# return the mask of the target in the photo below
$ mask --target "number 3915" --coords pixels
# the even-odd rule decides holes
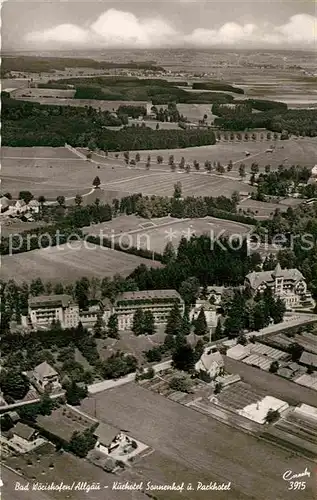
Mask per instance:
[[[288,490],[305,490],[306,488],[306,482],[294,481],[296,482],[291,482],[290,481]]]

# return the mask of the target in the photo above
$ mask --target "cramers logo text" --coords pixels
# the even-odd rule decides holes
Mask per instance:
[[[283,475],[283,479],[286,481],[295,481],[304,477],[309,477],[309,479],[311,475],[310,471],[306,470],[308,469],[306,467],[305,470],[303,472],[297,473],[292,472],[294,471],[289,470],[285,471]]]

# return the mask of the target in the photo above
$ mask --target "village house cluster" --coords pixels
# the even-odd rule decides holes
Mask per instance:
[[[92,327],[100,316],[106,324],[112,314],[116,314],[118,319],[118,327],[120,331],[130,330],[132,326],[135,312],[139,309],[152,312],[156,326],[166,324],[171,310],[177,301],[181,314],[184,314],[184,301],[176,290],[166,290],[152,290],[129,292],[123,292],[112,304],[108,299],[92,300],[86,310],[81,310],[78,305],[70,295],[63,294],[59,295],[45,295],[30,298],[28,304],[28,315],[22,318],[23,326],[35,328],[45,328],[51,325],[53,321],[59,322],[62,328],[70,328],[77,327],[79,323],[88,328]],[[282,299],[288,309],[312,307],[313,301],[311,294],[307,289],[307,285],[303,276],[298,269],[282,269],[279,263],[273,271],[252,272],[245,277],[245,286],[250,288],[252,294],[263,293],[266,288],[270,288],[274,296]],[[209,327],[215,327],[217,323],[216,307],[220,302],[224,287],[213,286],[207,288],[208,300],[197,299],[196,303],[190,312],[190,320],[196,319],[200,310],[204,309],[207,323]]]

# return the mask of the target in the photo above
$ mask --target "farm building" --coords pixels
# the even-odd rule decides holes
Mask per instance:
[[[9,208],[11,206],[11,202],[7,197],[3,196],[0,199],[0,205],[1,213],[6,212]]]
[[[295,382],[300,385],[311,388],[312,389],[317,390],[317,372],[316,372],[311,375],[307,374],[300,375],[299,377],[295,379]]]
[[[231,358],[242,361],[247,364],[261,368],[263,370],[268,371],[273,361],[278,361],[285,360],[290,356],[283,351],[255,342],[257,343],[250,343],[245,346],[238,344],[228,349],[226,355]]]
[[[312,168],[311,172],[311,176],[316,182],[317,178],[317,164]]]
[[[43,439],[39,437],[39,432],[31,427],[25,424],[18,422],[15,426],[6,433],[3,433],[3,438],[7,444],[17,452],[22,453],[26,453],[31,451],[44,443]]]

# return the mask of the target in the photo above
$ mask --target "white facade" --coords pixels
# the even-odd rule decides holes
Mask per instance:
[[[154,290],[150,291],[127,292],[120,295],[113,306],[109,302],[97,303],[88,307],[86,311],[79,310],[79,306],[73,302],[72,297],[65,295],[53,295],[34,297],[29,300],[28,314],[33,328],[46,328],[50,326],[53,321],[59,321],[62,328],[68,328],[77,327],[80,321],[85,328],[91,328],[96,322],[100,313],[106,326],[109,319],[112,314],[116,314],[118,319],[118,329],[124,331],[132,328],[134,314],[137,309],[141,309],[144,311],[150,310],[154,317],[155,325],[166,324],[171,310],[177,301],[181,314],[184,314],[184,303],[179,294],[174,290]]]
[[[221,355],[218,351],[213,352],[211,347],[207,347],[204,351],[200,359],[195,365],[195,371],[200,372],[202,371],[208,374],[212,379],[219,375],[223,374],[224,368],[224,363],[223,359]]]
[[[182,315],[184,312],[184,303],[179,294],[174,290],[152,290],[150,291],[145,291],[129,292],[123,293],[116,301],[112,312],[118,316],[118,326],[119,330],[127,330],[132,328],[134,314],[138,309],[142,309],[144,313],[147,310],[151,311],[154,317],[155,325],[166,324],[171,310],[177,300]]]
[[[48,387],[53,391],[59,390],[61,387],[58,374],[54,368],[49,365],[45,360],[44,362],[37,366],[33,371],[33,379],[36,384],[40,389],[44,390],[48,388]]]
[[[307,290],[307,285],[301,272],[296,269],[282,269],[278,263],[274,271],[252,272],[246,276],[245,285],[249,287],[254,294],[259,293],[263,293],[266,288],[270,288],[274,296],[281,298],[284,302],[287,308],[291,308],[298,307],[303,302],[312,300],[311,294]]]
[[[217,325],[217,313],[215,307],[211,305],[208,301],[202,300],[197,300],[196,303],[195,307],[191,310],[189,314],[189,318],[191,322],[197,319],[201,309],[202,307],[204,310],[205,316],[208,328],[215,328]]]
[[[45,327],[49,327],[53,321],[59,321],[63,329],[66,328],[76,327],[79,322],[79,309],[78,305],[74,303],[71,297],[67,295],[52,295],[50,296],[40,296],[29,299],[29,315],[31,323],[34,328]]]

